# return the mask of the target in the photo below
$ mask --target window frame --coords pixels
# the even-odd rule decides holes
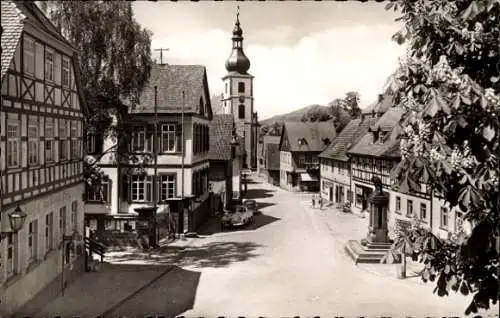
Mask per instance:
[[[66,206],[64,206],[59,209],[59,229],[61,237],[66,234],[67,220],[67,215],[66,210],[67,210]]]
[[[28,246],[28,261],[30,262],[34,261],[38,259],[38,224],[37,220],[34,220],[28,223],[28,238],[27,242]]]
[[[175,153],[177,149],[177,130],[176,132],[177,126],[175,123],[163,123],[160,127],[160,152],[163,153]],[[165,146],[165,137],[167,137],[167,143],[165,148]],[[170,142],[172,142],[172,145],[170,145]],[[171,148],[170,150],[170,146],[172,146]],[[167,130],[164,129],[167,128]]]
[[[66,56],[62,56],[61,65],[61,84],[62,86],[67,88],[71,86],[71,75],[70,58]],[[67,83],[65,83],[65,76],[67,73]],[[65,68],[65,62],[67,62],[67,66]]]
[[[6,271],[7,277],[11,277],[16,275],[18,271],[18,233],[11,232],[7,234],[6,242],[7,240],[6,248],[7,252],[6,259]]]
[[[35,76],[36,66],[36,40],[30,37],[24,36],[23,47],[23,73],[28,75]],[[27,63],[27,61],[32,61],[32,63]],[[32,69],[28,69],[30,68],[27,66],[32,66]]]
[[[395,212],[400,214],[401,212],[401,198],[400,196],[396,196],[395,203]]]
[[[163,174],[159,176],[160,178],[159,182],[160,184],[159,191],[160,189],[160,202],[164,202],[177,196],[177,175],[175,174]],[[172,194],[172,196],[170,196],[170,191]],[[172,178],[172,180],[168,179]]]
[[[45,215],[45,247],[46,253],[48,253],[54,249],[54,238],[53,219],[53,212],[50,212]]]
[[[450,211],[449,211],[448,207],[441,206],[440,213],[440,227],[447,230],[449,227],[449,215]],[[443,222],[444,221],[446,222]]]
[[[28,162],[28,165],[37,165],[40,163],[39,152],[39,145],[40,141],[39,132],[39,125],[37,120],[31,116],[28,119],[28,133],[27,150],[28,154],[27,158]]]
[[[8,118],[7,123],[6,131],[7,143],[7,149],[6,153],[7,159],[7,168],[15,168],[20,167],[21,163],[20,161],[21,141],[21,127],[19,119],[12,120]],[[15,130],[10,128],[15,127]]]
[[[238,81],[238,94],[246,93],[245,92],[246,87],[245,82],[240,81],[239,83]]]
[[[44,62],[45,66],[45,75],[44,77],[46,81],[54,82],[55,66],[55,62],[54,64],[55,58],[55,53],[53,49],[46,47],[45,52]],[[51,58],[48,57],[51,56]]]
[[[427,218],[427,204],[425,202],[421,202],[420,205],[420,219],[422,220],[426,220]],[[422,213],[423,212],[425,213]]]
[[[67,120],[65,119],[59,119],[58,135],[59,139],[59,157],[60,161],[64,161],[69,159],[67,142],[68,134]]]
[[[55,160],[55,149],[54,128],[55,130],[54,119],[51,117],[45,119],[45,123],[44,136],[45,140],[44,145],[44,150],[45,162],[54,162]]]
[[[78,136],[78,124],[77,122],[72,120],[71,122],[70,120],[70,159],[78,159],[81,157],[80,154],[80,150]]]
[[[95,204],[100,204],[104,203],[108,201],[109,193],[109,180],[107,176],[106,176],[102,178],[101,182],[101,186],[99,190],[99,191],[94,191],[94,189],[87,189],[87,193],[86,200],[88,203]],[[101,187],[103,191],[101,191]]]
[[[245,119],[245,105],[243,104],[239,104],[238,109],[238,119]]]
[[[130,202],[135,203],[144,203],[149,201],[148,199],[149,195],[147,191],[151,189],[151,176],[135,175],[130,176]],[[142,199],[140,199],[141,194],[140,192],[142,186]]]
[[[407,217],[412,217],[414,215],[414,211],[413,200],[409,200],[408,198],[407,203],[407,212],[406,210]],[[411,214],[410,211],[410,209],[411,210]],[[411,206],[411,209],[410,208]]]
[[[146,128],[145,126],[134,126],[133,128],[131,141],[132,151],[134,153],[143,153],[147,151]],[[142,144],[136,144],[141,141],[142,141]]]

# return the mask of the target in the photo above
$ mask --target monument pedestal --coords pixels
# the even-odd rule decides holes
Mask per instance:
[[[371,204],[370,209],[369,231],[366,239],[361,241],[353,240],[348,241],[345,247],[346,252],[356,263],[379,263],[391,248],[391,242],[388,236],[387,221],[387,214],[389,198],[388,193],[384,193],[382,189],[382,184],[380,179],[376,177],[372,179],[376,189],[369,199]]]

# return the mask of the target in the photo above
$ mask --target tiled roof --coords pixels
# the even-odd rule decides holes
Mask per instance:
[[[366,133],[371,125],[373,125],[379,118],[367,118],[362,121],[361,119],[357,119],[351,120],[348,124],[337,136],[328,147],[327,149],[320,154],[320,157],[325,158],[333,159],[343,161],[347,161],[348,159],[346,152],[360,140]]]
[[[150,77],[148,82],[141,92],[138,105],[130,113],[154,113],[154,86],[157,85],[157,105],[158,113],[177,114],[181,113],[183,105],[183,91],[184,93],[184,112],[192,114],[200,114],[200,97],[205,96],[206,104],[210,118],[212,116],[206,71],[205,66],[199,65],[170,65],[166,64],[162,65],[154,64],[152,67]]]
[[[1,78],[3,78],[7,71],[15,54],[17,48],[20,41],[24,25],[23,21],[26,17],[21,12],[12,1],[5,1],[1,0],[1,25],[2,29],[1,38]]]
[[[362,114],[379,113],[383,114],[384,113],[393,106],[394,98],[395,97],[391,94],[387,93],[381,96],[383,100],[375,102],[370,105],[362,110]]]
[[[284,122],[284,131],[286,131],[291,151],[323,151],[326,147],[325,141],[327,137],[331,142],[336,136],[336,132],[334,124],[330,122]],[[299,140],[305,140],[306,142],[299,145]]]
[[[231,147],[232,133],[234,124],[234,120],[232,114],[218,114],[214,115],[209,127],[209,152],[208,156],[209,160],[231,160]]]
[[[400,107],[392,107],[381,117],[377,121],[374,126],[384,127],[383,131],[387,131],[388,136],[383,143],[372,143],[372,132],[368,130],[356,145],[346,152],[353,155],[361,155],[374,157],[397,158],[400,156],[399,149],[399,136],[402,128],[399,125],[399,121],[403,113],[403,109]]]
[[[272,170],[279,170],[280,160],[280,152],[279,150],[280,136],[264,136],[263,141],[263,154],[264,160],[267,160],[267,165],[268,165],[267,169]]]
[[[269,170],[280,170],[280,155],[279,144],[273,143],[268,143],[267,145],[266,143],[267,149],[266,148],[267,162],[267,167],[265,167]]]

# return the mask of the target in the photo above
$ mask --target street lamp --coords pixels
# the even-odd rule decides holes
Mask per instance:
[[[11,231],[3,232],[1,232],[2,236],[5,234],[12,233],[17,233],[23,226],[25,222],[27,215],[25,212],[23,212],[18,204],[14,211],[8,214],[8,215]]]
[[[61,276],[61,293],[63,297],[64,295],[65,284],[64,277],[64,273],[65,267],[64,269],[65,261],[65,256],[66,248],[65,250],[66,244],[64,243],[69,242],[79,241],[82,239],[82,235],[80,234],[75,230],[72,231],[74,232],[70,235],[62,235],[62,239],[61,244],[62,246],[61,251],[62,259],[61,263],[62,267]]]

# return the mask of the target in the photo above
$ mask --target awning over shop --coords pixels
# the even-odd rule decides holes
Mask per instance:
[[[314,181],[318,181],[317,177],[308,173],[301,173],[300,176],[301,181],[307,182]]]

